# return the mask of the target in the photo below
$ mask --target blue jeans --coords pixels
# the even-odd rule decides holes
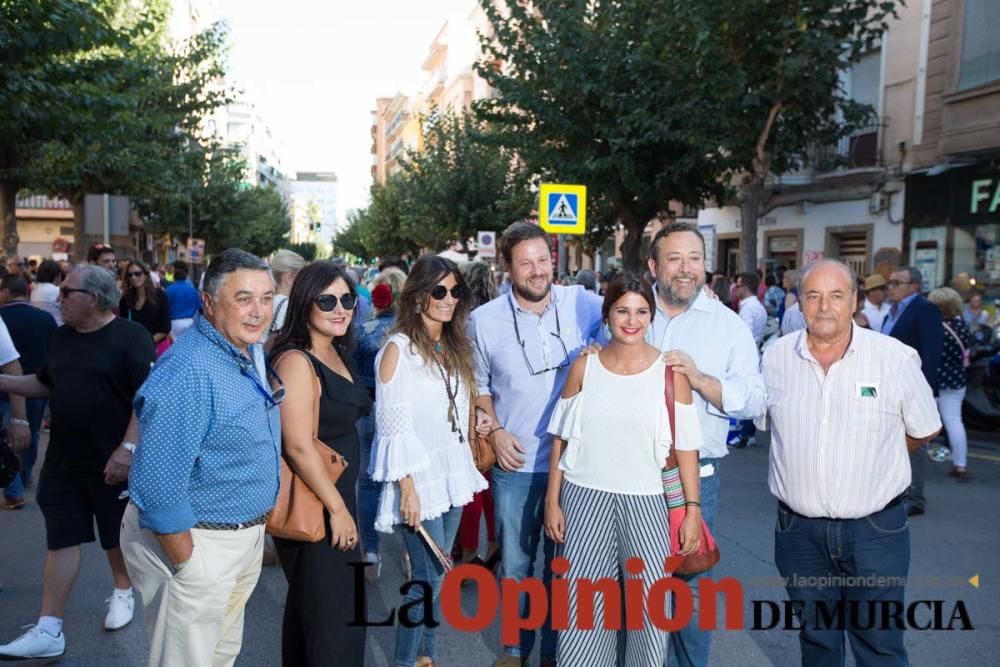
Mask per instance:
[[[548,472],[532,473],[509,472],[494,466],[492,475],[497,535],[501,556],[500,576],[520,581],[534,576],[534,566],[540,540],[543,544],[544,561],[543,582],[547,591],[551,590],[551,562],[555,552],[555,543],[543,534],[544,500],[548,482]],[[504,654],[525,658],[530,655],[535,641],[535,631],[522,629],[518,646],[503,646]],[[542,658],[556,658],[556,636],[548,617],[541,629],[540,654]],[[522,594],[519,603],[519,614],[521,618],[527,617],[529,612],[529,601],[526,594]]]
[[[697,578],[711,576],[712,570],[689,578],[694,602],[694,612],[688,626],[669,635],[668,665],[679,667],[705,667],[708,663],[712,632],[698,629],[698,617],[699,603]],[[707,526],[714,536],[716,531],[715,523],[718,509],[720,482],[719,474],[721,458],[700,458],[700,466],[713,466],[714,473],[706,477],[700,477],[700,500],[702,507],[702,515]]]
[[[846,659],[844,636],[845,628],[850,640],[856,664],[868,666],[904,666],[908,664],[902,629],[889,622],[890,629],[879,628],[884,608],[891,605],[903,610],[904,594],[903,581],[908,572],[910,549],[905,503],[898,504],[859,519],[806,518],[779,504],[775,538],[775,561],[780,574],[789,583],[786,587],[790,600],[802,603],[800,639],[802,665],[822,667],[842,667]],[[891,578],[885,586],[865,585],[846,586],[836,581],[800,581],[797,586],[794,579],[803,577],[816,578],[840,577]],[[822,616],[835,619],[835,606],[838,602],[845,606],[845,627],[826,628],[829,622],[818,624],[819,604],[829,611]],[[852,622],[850,606],[857,603],[856,625]]]
[[[4,490],[4,498],[9,499],[23,498],[24,488],[31,485],[32,470],[37,458],[40,439],[40,432],[45,409],[48,399],[26,399],[26,414],[31,436],[31,442],[29,448],[20,454],[21,468],[19,473]],[[5,424],[11,417],[9,400],[0,401],[0,413]]]
[[[382,485],[380,482],[374,482],[368,472],[375,431],[374,410],[371,415],[363,417],[356,424],[360,442],[360,467],[357,485],[357,495],[358,529],[362,547],[365,552],[379,553],[380,538],[374,527]]]
[[[396,667],[413,667],[418,657],[434,657],[434,628],[422,625],[424,607],[421,602],[407,609],[409,619],[417,627],[405,627],[397,618],[395,656]],[[413,581],[430,583],[433,594],[433,614],[436,622],[442,623],[439,597],[444,576],[444,570],[422,538],[405,526],[400,526],[411,564]],[[462,507],[453,507],[439,517],[421,522],[425,529],[446,554],[450,552],[450,545],[454,542],[461,519]],[[410,586],[400,608],[407,603],[424,598],[424,587]]]

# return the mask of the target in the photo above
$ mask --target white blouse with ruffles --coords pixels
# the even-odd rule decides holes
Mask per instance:
[[[434,519],[452,508],[467,505],[475,493],[487,488],[487,481],[474,465],[468,440],[469,412],[469,389],[463,380],[459,378],[456,402],[459,415],[459,428],[465,441],[460,441],[458,433],[453,432],[448,416],[449,402],[444,380],[435,364],[426,364],[405,335],[396,333],[387,340],[374,362],[377,371],[387,345],[393,342],[399,349],[399,362],[392,378],[384,384],[376,372],[376,398],[375,402],[376,432],[369,468],[373,480],[384,482],[375,523],[376,530],[390,533],[395,524],[400,524],[398,480],[408,475],[412,477],[420,504],[422,520]]]
[[[655,495],[663,493],[661,472],[673,440],[664,398],[665,364],[660,356],[648,369],[632,375],[620,375],[607,370],[600,361],[598,354],[587,355],[582,390],[571,398],[559,398],[548,427],[550,433],[567,442],[559,466],[566,480],[578,486],[627,495]],[[675,403],[676,450],[698,450],[702,442],[702,434],[697,412],[693,404]]]

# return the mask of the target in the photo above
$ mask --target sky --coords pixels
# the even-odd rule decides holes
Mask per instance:
[[[239,0],[214,0],[212,7],[216,19],[226,21],[230,29],[229,70],[235,85],[246,92],[270,127],[286,171],[335,171],[338,177],[338,221],[344,222],[347,210],[366,206],[371,179],[371,114],[377,97],[388,97],[417,90],[425,77],[419,68],[430,45],[448,16],[473,10],[477,0]]]

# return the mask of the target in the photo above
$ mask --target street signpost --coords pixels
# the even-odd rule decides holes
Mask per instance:
[[[540,226],[549,233],[582,235],[586,230],[586,186],[580,185],[543,183],[540,187],[540,197],[539,216]]]
[[[496,256],[496,232],[479,230],[477,233],[477,257],[483,259],[494,259]]]

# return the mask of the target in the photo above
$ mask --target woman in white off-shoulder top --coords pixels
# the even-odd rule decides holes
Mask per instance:
[[[414,579],[430,583],[434,594],[434,615],[439,619],[438,600],[444,572],[430,548],[413,529],[421,525],[446,554],[451,550],[464,508],[476,494],[488,485],[473,463],[469,442],[474,381],[471,343],[465,330],[470,307],[469,293],[457,266],[446,258],[427,254],[413,265],[398,301],[396,324],[376,360],[376,433],[370,466],[371,477],[383,484],[375,525],[378,531],[391,532],[395,524],[404,524],[403,535]],[[409,613],[411,624],[397,624],[394,664],[402,666],[434,664],[434,629],[422,623],[423,604],[412,604]],[[485,434],[493,424],[483,412],[474,426]],[[412,585],[403,604],[421,599],[424,591]]]
[[[640,575],[646,590],[664,576],[663,563],[671,553],[668,512],[661,473],[673,441],[688,509],[680,534],[680,554],[694,553],[702,537],[700,523],[698,450],[703,438],[687,377],[674,373],[675,420],[676,434],[671,431],[664,393],[666,367],[659,350],[645,342],[645,336],[656,310],[652,287],[638,275],[626,274],[609,284],[602,312],[612,342],[598,353],[579,357],[574,363],[548,428],[554,437],[545,512],[545,532],[560,545],[560,554],[569,561],[569,619],[579,618],[577,583],[581,580],[619,579],[624,584],[623,564],[630,558],[640,558],[645,567]],[[594,630],[581,630],[573,623],[558,635],[558,662],[560,667],[618,664],[619,646],[624,645],[625,665],[665,665],[666,634],[653,625],[645,612],[642,630],[604,630],[601,618]]]

